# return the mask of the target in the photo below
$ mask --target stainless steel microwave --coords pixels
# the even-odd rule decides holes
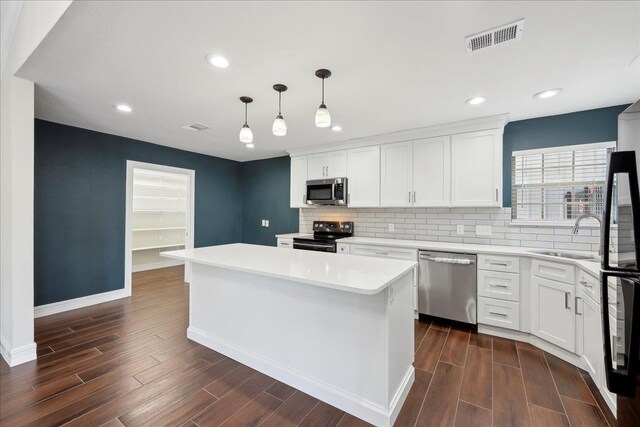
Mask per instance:
[[[346,206],[348,202],[347,182],[347,178],[335,178],[331,179],[309,180],[306,184],[306,204],[313,205],[341,205]]]

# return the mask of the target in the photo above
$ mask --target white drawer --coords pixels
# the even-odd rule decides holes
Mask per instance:
[[[585,294],[592,298],[595,302],[599,304],[601,300],[600,283],[599,279],[579,269],[578,274],[578,286],[582,289]]]
[[[519,330],[519,320],[520,316],[519,303],[515,302],[499,300],[491,298],[482,297],[478,297],[478,323],[496,326],[509,329]]]
[[[482,254],[478,256],[478,268],[483,270],[498,271],[513,273],[519,273],[519,257],[496,255],[488,255]]]
[[[418,257],[418,252],[416,249],[412,249],[392,247],[378,246],[362,245],[350,244],[349,253],[352,255],[359,255],[386,258],[410,260],[413,261],[417,261]]]
[[[349,248],[349,244],[342,243],[338,243],[337,246],[337,253],[342,254],[349,254],[350,252]]]
[[[277,241],[277,247],[292,249],[293,249],[293,239],[291,238],[278,238]]]
[[[488,297],[512,301],[519,301],[519,295],[520,285],[519,274],[511,273],[478,270],[478,295]]]
[[[532,274],[535,276],[554,280],[573,285],[575,285],[575,267],[571,265],[535,259],[532,262]]]

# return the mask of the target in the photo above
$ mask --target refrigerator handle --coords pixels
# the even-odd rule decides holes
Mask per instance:
[[[633,218],[633,223],[634,237],[636,245],[640,242],[640,193],[638,181],[638,172],[637,170],[634,151],[611,152],[606,185],[606,192],[601,234],[602,256],[601,266],[603,270],[614,271],[622,271],[626,270],[616,267],[611,267],[610,262],[609,245],[611,233],[611,209],[614,179],[614,175],[618,173],[628,173],[631,197],[631,207]],[[636,251],[636,255],[635,271],[639,271],[640,267],[640,251]]]
[[[640,281],[631,274],[627,273],[605,272],[601,270],[600,279],[601,277],[602,313],[603,319],[602,323],[603,331],[604,360],[605,364],[604,368],[607,388],[612,392],[621,395],[629,397],[634,397],[636,386],[636,376],[638,368],[638,362],[640,339],[640,298],[638,290],[640,287]],[[625,350],[628,354],[623,355],[626,364],[625,369],[617,369],[613,367],[613,355],[610,328],[608,296],[608,277],[624,278],[631,281],[633,286],[637,288],[632,294],[632,300],[629,308],[633,314],[631,328],[629,332],[629,346],[624,345]]]

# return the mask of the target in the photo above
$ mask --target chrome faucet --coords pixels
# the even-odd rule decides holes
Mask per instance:
[[[585,214],[580,215],[576,220],[571,232],[573,234],[577,234],[579,229],[580,222],[584,219],[589,218],[593,218],[597,220],[601,228],[602,222],[601,218],[594,214],[589,213],[585,213]]]

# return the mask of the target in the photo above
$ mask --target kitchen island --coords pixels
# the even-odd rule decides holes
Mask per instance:
[[[412,262],[242,244],[232,244],[210,247],[164,252],[164,256],[192,263],[192,276],[190,285],[188,337],[197,342],[375,425],[392,426],[414,381],[413,283],[417,264]]]

